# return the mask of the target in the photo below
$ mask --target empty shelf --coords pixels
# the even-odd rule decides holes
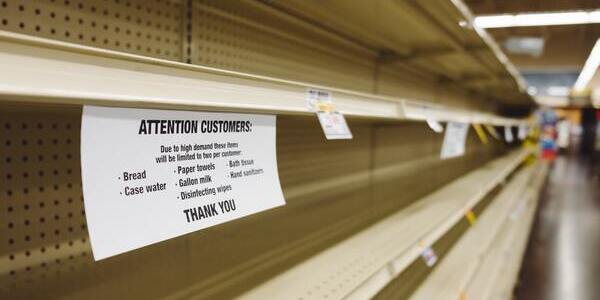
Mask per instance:
[[[522,161],[529,154],[529,150],[522,149],[497,159],[443,187],[410,206],[388,217],[348,239],[330,248],[248,292],[241,296],[242,299],[343,299],[366,299],[372,297],[420,255],[423,245],[431,245],[441,237],[487,194],[505,179]]]
[[[472,228],[466,232],[412,296],[411,299],[416,300],[425,299],[429,300],[438,299],[462,299],[466,289],[473,280],[492,277],[492,274],[487,273],[477,275],[483,262],[490,261],[496,263],[503,260],[490,260],[490,253],[504,253],[506,249],[498,246],[499,241],[505,241],[506,237],[513,238],[513,232],[507,233],[508,228],[512,228],[528,215],[522,212],[530,208],[532,201],[531,197],[522,197],[525,191],[531,189],[531,183],[539,178],[540,168],[528,167],[518,173],[505,187],[502,191],[485,210]],[[488,299],[483,294],[466,299]]]
[[[464,294],[467,299],[500,299],[509,300],[513,299],[513,292],[518,276],[524,255],[534,219],[540,190],[546,176],[548,165],[544,163],[531,182],[529,188],[520,195],[521,199],[521,205],[517,207],[512,211],[508,222],[503,230],[502,235],[495,239],[490,252],[482,262],[465,289]]]

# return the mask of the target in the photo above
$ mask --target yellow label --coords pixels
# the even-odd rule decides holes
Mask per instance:
[[[495,139],[500,140],[500,137],[494,127],[490,125],[486,124],[484,126],[486,130],[487,130],[489,134],[493,136]]]
[[[473,126],[480,140],[483,144],[487,144],[488,142],[487,136],[486,135],[483,129],[480,124],[473,124]]]
[[[471,210],[469,210],[465,215],[466,218],[471,226],[473,226],[474,225],[476,221],[476,217],[475,213]]]
[[[331,103],[327,103],[319,102],[321,103],[317,103],[317,107],[319,111],[328,112],[330,112],[334,110],[334,105]]]

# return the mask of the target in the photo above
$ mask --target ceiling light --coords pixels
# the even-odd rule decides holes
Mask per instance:
[[[569,102],[569,98],[565,97],[540,96],[535,96],[534,99],[537,103],[544,106],[555,107],[561,107],[568,106]]]
[[[529,86],[527,89],[527,93],[532,96],[535,96],[536,95],[538,91],[536,87],[533,86]]]
[[[573,87],[574,90],[579,91],[585,90],[588,84],[596,72],[600,64],[600,39],[598,39],[595,44],[578,78]]]
[[[570,92],[570,88],[565,86],[549,86],[546,91],[549,96],[560,97],[565,97],[569,96]]]
[[[600,10],[594,10],[590,11],[576,11],[564,12],[542,13],[531,13],[513,14],[495,15],[475,17],[473,22],[476,27],[483,28],[519,27],[530,26],[541,26],[564,25],[579,24],[600,23]]]
[[[510,37],[504,42],[504,46],[509,53],[513,54],[530,55],[535,57],[539,57],[543,53],[545,42],[545,38],[535,37]]]

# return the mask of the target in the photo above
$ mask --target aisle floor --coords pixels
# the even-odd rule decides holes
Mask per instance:
[[[558,157],[551,169],[547,183],[541,195],[540,205],[521,271],[519,283],[515,292],[517,300],[575,300],[600,299],[600,189],[598,169],[593,167],[590,159],[571,154]]]

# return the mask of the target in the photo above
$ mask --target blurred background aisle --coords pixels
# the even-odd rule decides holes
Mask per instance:
[[[582,299],[600,299],[600,289],[597,284],[600,273],[600,257],[597,252],[600,247],[600,177],[597,171],[598,165],[591,156],[583,155],[575,149],[557,158],[550,172],[546,186],[541,195],[541,202],[524,261],[519,282],[516,291],[516,299]]]

